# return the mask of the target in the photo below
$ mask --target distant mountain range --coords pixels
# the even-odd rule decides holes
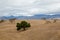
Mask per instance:
[[[13,18],[20,19],[39,19],[44,18],[48,19],[53,18],[60,18],[60,14],[51,15],[41,14],[36,14],[38,15],[30,16],[12,16],[14,15],[8,16],[4,16],[0,17],[0,19],[9,19]]]

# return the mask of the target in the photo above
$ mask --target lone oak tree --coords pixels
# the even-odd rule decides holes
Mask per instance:
[[[17,31],[19,31],[22,27],[24,31],[25,30],[27,30],[25,29],[31,27],[30,23],[29,23],[25,21],[21,21],[21,23],[17,23],[16,28],[17,26]]]

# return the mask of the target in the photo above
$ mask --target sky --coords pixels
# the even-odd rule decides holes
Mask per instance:
[[[15,16],[33,16],[37,14],[47,14],[54,15],[56,13],[60,13],[60,0],[0,0],[0,16],[8,16],[12,15]]]

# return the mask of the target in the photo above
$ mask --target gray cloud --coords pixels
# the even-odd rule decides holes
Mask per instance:
[[[15,15],[13,16],[32,16],[36,14],[42,14],[40,13],[47,14],[51,14],[49,13],[55,14],[52,12],[60,12],[60,0],[0,0],[0,16]]]

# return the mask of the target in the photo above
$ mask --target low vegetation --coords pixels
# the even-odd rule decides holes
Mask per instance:
[[[17,18],[13,18],[8,20],[11,22],[12,24],[16,19]]]
[[[25,21],[21,21],[21,23],[17,23],[16,28],[17,26],[17,31],[19,31],[20,29],[27,30],[25,29],[31,27],[30,23],[29,23]]]
[[[4,20],[0,20],[0,23],[4,22]]]
[[[40,19],[45,20],[47,19],[44,17]]]
[[[54,19],[53,23],[56,23],[57,19]]]
[[[46,23],[47,24],[51,23],[52,22],[47,20]]]

